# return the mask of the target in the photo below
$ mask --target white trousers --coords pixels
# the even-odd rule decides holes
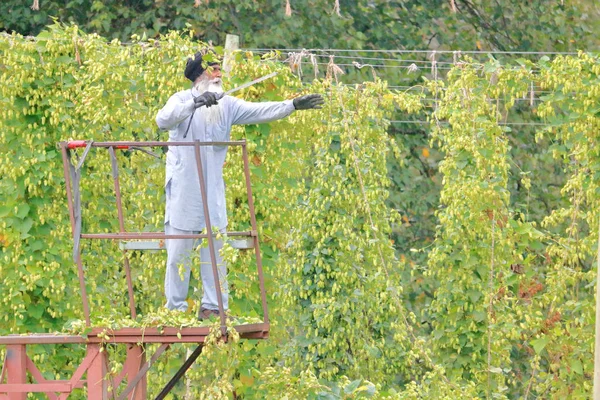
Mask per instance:
[[[188,307],[186,299],[188,294],[191,265],[197,262],[198,258],[194,256],[194,248],[200,244],[202,239],[166,239],[165,244],[167,252],[167,260],[165,282],[166,307],[169,309],[186,311]],[[203,288],[203,295],[201,303],[202,308],[218,310],[217,290],[212,267],[209,246],[200,248],[200,271]],[[220,254],[223,244],[223,240],[214,240],[215,253],[224,310],[228,310],[228,284],[226,279],[227,271],[226,265]],[[167,222],[165,228],[165,234],[195,234],[200,232],[181,230],[173,227]],[[178,272],[182,265],[182,275]],[[224,233],[225,229],[220,232]]]

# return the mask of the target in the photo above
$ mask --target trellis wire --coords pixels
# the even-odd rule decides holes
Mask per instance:
[[[392,54],[397,53],[404,54],[408,54],[412,53],[417,54],[424,53],[428,54],[434,52],[444,54],[452,54],[456,53],[467,54],[507,54],[530,55],[577,55],[577,52],[561,52],[539,51],[511,51],[479,50],[475,51],[461,50],[415,50],[397,49],[393,50],[373,49],[321,49],[275,48],[247,48],[243,51],[275,51],[286,52],[307,51],[312,52],[316,51],[323,52],[345,52],[354,53],[358,52],[371,53],[387,53]]]
[[[528,122],[501,122],[497,125],[506,126],[552,126],[548,123]],[[402,124],[424,124],[429,125],[435,122],[430,121],[422,120],[390,120],[389,123]],[[440,121],[440,123],[449,124],[448,122],[444,121]]]
[[[537,51],[509,51],[487,50],[432,50],[416,49],[412,50],[406,49],[344,49],[325,48],[321,49],[316,48],[312,49],[290,48],[245,48],[241,51],[264,52],[270,52],[274,51],[285,52],[299,52],[303,51],[316,52],[331,52],[338,53],[342,52],[351,53],[373,53],[396,54],[428,54],[435,52],[438,54],[459,54],[482,55],[492,54],[517,55],[576,55],[580,53],[576,52]],[[121,42],[121,46],[139,45],[141,42]],[[18,37],[4,32],[0,32],[0,36],[8,38],[15,38]],[[27,40],[37,41],[39,39],[34,36],[20,36]],[[587,49],[583,52],[590,52]]]

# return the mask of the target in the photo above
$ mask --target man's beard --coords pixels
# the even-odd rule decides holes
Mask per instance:
[[[205,120],[208,124],[212,125],[217,123],[221,121],[223,117],[223,109],[221,104],[217,104],[210,107],[202,107],[198,110],[205,116]],[[198,93],[202,94],[207,91],[217,93],[221,93],[223,92],[221,79],[214,79],[210,81],[205,79],[202,79],[196,82],[194,86]]]

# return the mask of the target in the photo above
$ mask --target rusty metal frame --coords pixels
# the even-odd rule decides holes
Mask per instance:
[[[82,141],[60,142],[66,188],[68,209],[73,238],[76,243],[81,239],[103,239],[122,240],[200,238],[208,240],[215,285],[219,288],[217,295],[220,314],[220,325],[223,339],[227,341],[227,329],[215,252],[214,240],[208,207],[206,183],[204,179],[201,146],[241,146],[251,227],[251,231],[225,232],[229,236],[245,236],[251,238],[255,252],[263,312],[263,323],[234,326],[242,339],[264,339],[269,337],[270,327],[255,211],[250,182],[249,162],[246,140],[219,142],[162,142],[158,141],[138,142],[102,142]],[[0,336],[0,344],[7,348],[0,375],[0,399],[24,400],[28,393],[39,392],[47,394],[50,399],[65,400],[74,389],[87,386],[89,399],[108,399],[108,382],[105,378],[107,373],[108,355],[105,349],[105,341],[97,335],[101,332],[109,335],[111,344],[124,344],[128,345],[127,358],[120,373],[112,384],[116,389],[127,376],[128,386],[118,399],[142,400],[146,398],[146,373],[155,360],[174,343],[195,343],[199,345],[159,394],[159,398],[164,398],[201,353],[206,338],[210,333],[210,327],[195,327],[181,328],[167,327],[163,329],[153,328],[124,328],[117,330],[107,330],[103,328],[92,328],[88,337],[69,335],[39,334]],[[116,149],[139,149],[145,147],[166,147],[171,146],[193,146],[195,154],[206,225],[206,234],[167,235],[163,232],[127,232],[122,202]],[[113,183],[115,191],[119,232],[106,234],[78,232],[76,217],[76,200],[73,195],[76,190],[71,174],[70,150],[84,147],[86,156],[91,147],[107,148],[111,158]],[[46,380],[33,362],[26,354],[26,346],[33,344],[85,344],[87,348],[86,355],[69,380]],[[75,246],[74,259],[77,266],[83,310],[87,327],[91,326],[90,309],[80,246]],[[132,318],[136,318],[136,312],[132,278],[127,250],[123,249],[130,310]],[[161,345],[148,362],[145,361],[145,352],[141,347],[149,342]],[[27,372],[37,383],[28,383]],[[84,163],[85,155],[78,164],[77,169]]]
[[[4,393],[8,394],[8,399],[25,399],[28,393],[44,393],[52,400],[56,399],[59,400],[66,399],[73,389],[80,388],[86,385],[86,382],[81,379],[87,371],[87,386],[90,393],[99,393],[92,388],[96,385],[97,374],[93,373],[98,370],[99,364],[104,363],[104,355],[100,350],[101,345],[97,344],[88,344],[86,356],[69,380],[46,380],[33,362],[26,354],[26,347],[27,343],[7,344],[7,355],[6,359],[8,375],[6,385],[0,381],[0,393]],[[36,383],[27,383],[27,372],[29,372]],[[101,386],[98,390],[102,390]]]
[[[138,384],[145,376],[151,365],[155,363],[160,356],[165,350],[169,348],[170,344],[162,343],[155,353],[152,355],[151,359],[142,366],[134,377],[129,377],[133,379],[131,379],[127,387],[121,394],[118,398],[118,400],[126,400],[130,392],[131,392],[136,388]]]
[[[255,253],[263,313],[263,320],[267,325],[269,321],[263,270],[258,237],[255,210],[252,194],[250,178],[249,161],[246,140],[238,141],[206,142],[195,141],[191,142],[162,142],[158,141],[138,142],[121,141],[117,142],[88,142],[84,141],[64,142],[60,143],[63,159],[69,211],[73,234],[75,235],[75,215],[73,193],[73,183],[68,172],[69,157],[68,150],[76,148],[107,148],[111,157],[113,179],[117,206],[117,216],[119,223],[119,233],[80,233],[79,239],[103,239],[126,240],[157,239],[197,238],[208,239],[209,250],[215,283],[218,288],[217,297],[221,320],[222,335],[226,335],[226,328],[221,289],[216,263],[216,258],[214,246],[214,238],[207,201],[207,191],[202,162],[201,147],[218,145],[235,146],[242,146],[242,155],[251,226],[251,230],[238,232],[234,231],[225,233],[229,236],[240,236],[251,237],[254,244]],[[168,235],[158,232],[127,232],[125,228],[118,169],[116,158],[115,149],[126,150],[132,148],[155,147],[167,147],[170,146],[194,147],[198,175],[205,216],[206,233],[197,234]],[[85,283],[85,279],[79,250],[77,260],[80,279],[80,289],[86,322],[90,326],[90,314]],[[136,315],[131,274],[127,250],[123,250],[126,276],[128,287],[130,312],[133,319]]]

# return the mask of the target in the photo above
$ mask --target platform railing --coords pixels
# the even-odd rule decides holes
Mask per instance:
[[[254,204],[252,194],[247,145],[245,140],[237,141],[207,142],[165,142],[157,141],[135,142],[130,141],[100,142],[77,140],[79,141],[60,142],[66,186],[68,207],[74,242],[73,258],[77,266],[84,314],[87,326],[91,326],[90,311],[80,245],[81,239],[95,240],[100,239],[125,240],[193,239],[207,239],[215,285],[218,289],[217,296],[222,334],[226,335],[227,331],[221,284],[218,272],[215,249],[215,234],[213,233],[207,199],[207,193],[201,149],[204,146],[241,146],[251,230],[226,232],[227,237],[249,237],[255,253],[263,313],[263,324],[268,327],[269,322],[264,279]],[[126,232],[119,177],[119,173],[116,150],[144,149],[150,147],[171,147],[173,146],[194,147],[195,157],[205,218],[206,233],[178,235],[168,235],[163,232]],[[79,187],[81,176],[81,168],[91,148],[107,148],[110,155],[119,229],[118,233],[105,233],[81,232],[81,203]],[[136,311],[131,270],[126,248],[122,247],[124,255],[124,266],[128,289],[128,298],[131,317],[136,318]],[[77,166],[73,165],[71,152],[79,148],[84,149]]]

